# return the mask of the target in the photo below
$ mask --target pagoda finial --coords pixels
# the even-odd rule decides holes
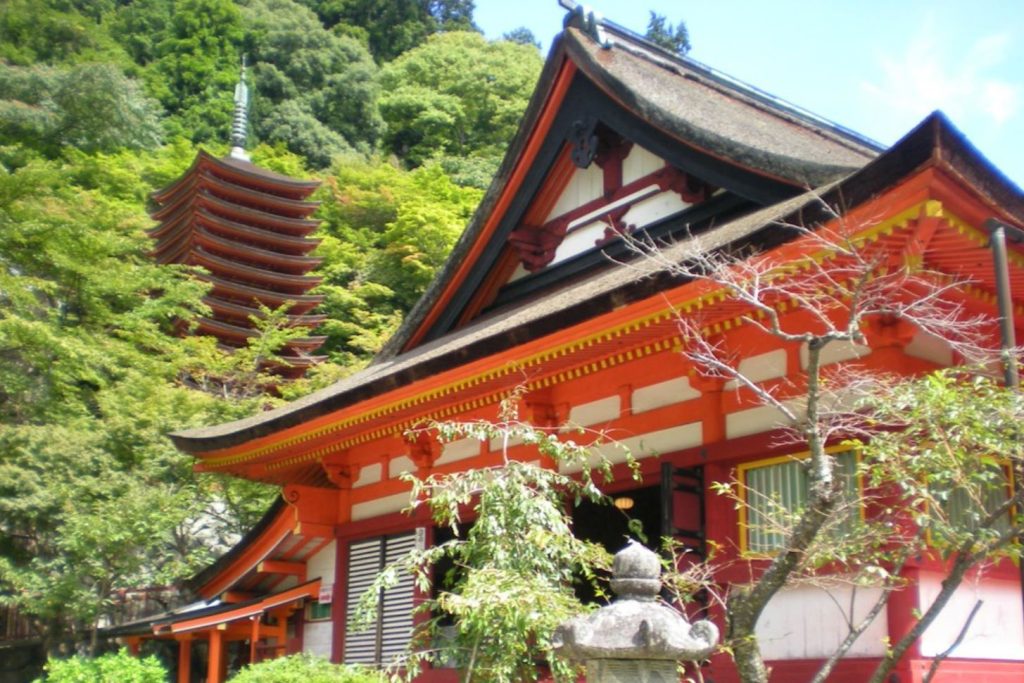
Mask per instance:
[[[234,115],[232,124],[230,157],[247,161],[249,157],[245,149],[248,123],[247,119],[248,111],[249,94],[245,78],[246,62],[243,54],[239,81],[235,88],[234,97]]]

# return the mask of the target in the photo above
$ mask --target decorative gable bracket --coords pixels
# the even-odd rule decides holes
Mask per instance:
[[[594,159],[605,171],[605,196],[590,201],[540,225],[522,225],[510,233],[509,241],[527,272],[538,272],[554,260],[556,252],[568,233],[577,228],[601,220],[608,226],[595,241],[594,247],[603,246],[617,236],[636,230],[638,226],[623,223],[622,219],[634,205],[660,192],[672,191],[688,204],[698,204],[712,195],[714,188],[701,180],[678,169],[667,165],[656,171],[624,185],[622,181],[621,163],[629,151],[629,143],[614,145],[599,153],[590,142],[583,141],[582,147],[573,151],[574,163],[579,150],[581,161],[584,154],[594,151]],[[608,176],[613,174],[618,185],[610,189]]]

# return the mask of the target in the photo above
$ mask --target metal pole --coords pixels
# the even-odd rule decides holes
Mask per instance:
[[[1010,287],[1006,240],[1007,232],[1017,241],[1021,241],[1024,236],[1024,232],[990,217],[984,224],[990,235],[990,245],[992,250],[996,285],[997,303],[1000,319],[1001,341],[1001,349],[1005,386],[1014,390],[1019,390],[1019,377],[1016,359],[1016,346],[1013,313],[1012,295]],[[1020,564],[1019,572],[1020,584],[1024,590],[1024,563]],[[1016,471],[1015,486],[1019,490],[1024,484]]]
[[[1008,230],[1019,240],[1022,232],[995,219],[988,219],[985,224],[990,234],[990,245],[992,250],[996,285],[997,303],[1000,319],[1001,341],[1001,353],[1005,385],[1013,389],[1019,389],[1019,375],[1015,352],[1016,346],[1013,313],[1013,305],[1010,286],[1006,240]]]

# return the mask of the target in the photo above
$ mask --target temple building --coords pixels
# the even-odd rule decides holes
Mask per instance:
[[[157,638],[180,642],[179,680],[223,681],[229,651],[253,659],[306,649],[340,662],[385,663],[409,642],[416,591],[410,580],[386,591],[376,628],[356,632],[347,621],[360,594],[383,564],[434,541],[438,532],[423,513],[403,514],[410,494],[402,473],[445,473],[502,462],[503,444],[465,439],[446,443],[408,430],[435,420],[497,420],[500,401],[521,391],[523,419],[554,434],[566,423],[610,432],[637,457],[643,483],[636,483],[620,449],[607,449],[616,474],[606,493],[631,502],[630,513],[653,536],[674,536],[699,555],[710,542],[744,562],[718,577],[723,585],[748,581],[779,541],[754,527],[713,485],[739,479],[749,491],[772,497],[779,481],[799,484],[801,450],[784,438],[784,420],[749,387],[709,374],[681,353],[687,330],[698,329],[735,362],[755,387],[771,387],[786,401],[799,402],[806,377],[808,347],[767,334],[749,305],[712,282],[660,270],[631,252],[623,233],[662,241],[661,258],[680,263],[695,253],[742,255],[779,264],[781,282],[845,267],[844,254],[823,247],[819,234],[842,234],[881,262],[925,267],[955,283],[942,296],[983,321],[978,329],[999,347],[999,301],[1009,305],[1019,335],[1024,311],[1024,244],[1008,245],[1009,292],[997,285],[987,223],[1024,227],[1024,195],[936,112],[888,149],[686,58],[665,51],[625,29],[576,10],[556,38],[523,121],[489,190],[439,276],[374,363],[335,385],[280,408],[238,421],[171,435],[178,448],[196,457],[199,469],[281,486],[282,498],[237,546],[191,582],[207,606],[121,630],[128,642]],[[301,268],[285,271],[293,252],[264,241],[265,260],[241,266],[222,243],[265,232],[281,236],[302,216],[285,210],[299,201],[300,190],[230,161],[201,158],[189,176],[203,190],[159,219],[185,242],[162,242],[169,259],[182,252],[209,267],[217,298],[245,307],[243,286],[298,296]],[[983,605],[933,680],[1003,682],[1024,680],[1024,619],[1019,569],[1003,561],[971,575],[954,596],[953,605]],[[774,597],[757,628],[774,681],[805,681],[846,635],[847,610],[861,611],[875,589],[837,585],[788,587]],[[953,347],[912,323],[880,317],[865,320],[862,343],[829,345],[821,357],[823,364],[914,376],[960,362]],[[928,555],[911,558],[901,571],[908,584],[893,597],[828,678],[836,683],[860,683],[939,591],[947,569]],[[945,611],[903,658],[890,681],[917,682],[958,637],[966,609]],[[593,507],[574,513],[576,534],[620,546],[626,530],[622,513]],[[812,313],[785,296],[771,304],[783,324],[813,325]],[[262,224],[217,207],[240,204],[256,215],[241,187],[259,187],[258,212],[277,216]],[[727,656],[715,655],[704,680],[737,681]],[[209,648],[204,671],[189,670],[192,647]],[[457,681],[456,671],[436,668],[423,674],[424,681]],[[536,461],[536,451],[513,442],[509,457]],[[249,271],[283,273],[278,283],[246,278]],[[798,506],[798,497],[781,497],[780,505]]]
[[[308,199],[320,182],[295,179],[252,165],[245,150],[247,93],[244,77],[236,90],[236,111],[230,155],[219,159],[201,150],[191,167],[174,183],[152,194],[152,218],[160,223],[148,233],[155,241],[152,255],[159,263],[201,266],[199,278],[213,286],[204,300],[212,315],[197,318],[195,333],[215,336],[224,349],[242,348],[258,332],[254,320],[264,316],[264,309],[276,310],[286,305],[289,325],[313,329],[325,316],[310,313],[324,297],[309,293],[322,279],[308,274],[321,260],[308,255],[320,241],[309,236],[320,224],[310,217],[319,204]],[[325,359],[314,354],[324,341],[324,337],[314,336],[290,339],[278,353],[280,362],[268,364],[268,369],[287,378],[301,376],[310,365]]]

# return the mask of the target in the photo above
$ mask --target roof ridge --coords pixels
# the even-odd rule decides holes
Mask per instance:
[[[684,77],[697,75],[707,79],[707,85],[734,95],[742,95],[755,105],[776,115],[788,115],[795,122],[814,127],[852,149],[865,147],[877,154],[887,148],[877,141],[830,119],[690,57],[672,52],[632,30],[605,18],[598,13],[593,13],[593,22],[616,37],[626,40],[608,41],[606,46],[611,48],[620,47],[631,54]],[[574,24],[573,18],[580,15],[574,11],[567,16],[566,28]],[[583,25],[575,26],[591,39],[597,40]],[[687,71],[680,71],[679,67]]]

